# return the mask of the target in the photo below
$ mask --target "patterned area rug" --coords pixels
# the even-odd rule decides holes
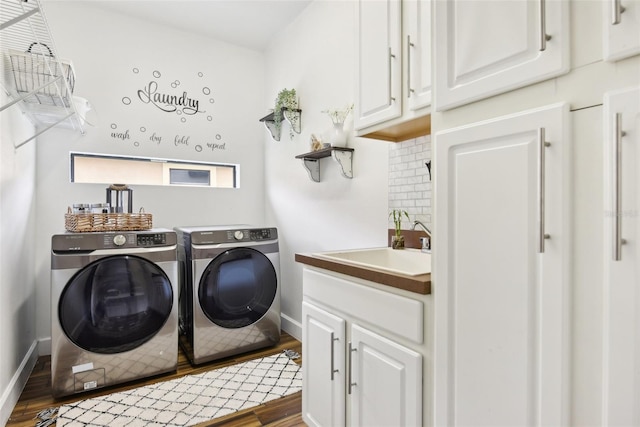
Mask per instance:
[[[234,365],[195,375],[191,375],[122,392],[114,393],[61,406],[58,411],[57,427],[104,426],[188,426],[203,422],[267,402],[300,391],[302,387],[302,374],[301,367],[291,360],[291,353],[284,352],[279,354]]]

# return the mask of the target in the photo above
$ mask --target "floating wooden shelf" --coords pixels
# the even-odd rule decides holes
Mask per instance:
[[[320,150],[298,155],[295,157],[303,160],[303,165],[309,174],[310,178],[315,182],[320,182],[320,171],[319,160],[323,158],[332,157],[341,167],[341,174],[346,178],[353,178],[352,162],[354,149],[339,147],[329,147]]]

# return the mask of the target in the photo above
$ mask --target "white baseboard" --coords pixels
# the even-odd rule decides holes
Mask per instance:
[[[302,327],[301,323],[290,317],[284,314],[281,314],[281,329],[288,333],[299,341],[302,341]]]
[[[38,342],[38,355],[40,356],[51,355],[51,350],[52,346],[51,343],[51,339],[52,338],[48,337],[47,338],[39,339]]]
[[[0,398],[0,425],[6,425],[21,394],[38,359],[38,342],[34,340],[28,351],[14,375]]]

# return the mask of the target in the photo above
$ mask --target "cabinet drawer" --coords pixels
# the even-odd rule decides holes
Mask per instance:
[[[305,268],[303,272],[304,296],[334,309],[381,328],[398,336],[406,338],[417,343],[423,343],[423,330],[424,308],[422,302],[387,292],[315,270]]]

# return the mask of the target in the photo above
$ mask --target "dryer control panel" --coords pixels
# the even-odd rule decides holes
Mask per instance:
[[[207,245],[214,244],[237,243],[273,240],[277,240],[277,229],[274,227],[266,227],[264,228],[236,228],[224,230],[194,230],[190,232],[189,237],[190,243],[194,245]]]
[[[275,239],[275,229],[269,228],[263,228],[261,229],[248,229],[228,230],[226,234],[227,242],[241,242],[252,241],[271,240]]]

